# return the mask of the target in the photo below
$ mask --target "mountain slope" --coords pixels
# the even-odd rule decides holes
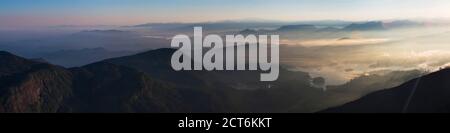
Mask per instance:
[[[304,93],[313,96],[320,95],[321,90],[309,86],[309,75],[301,72],[288,72],[282,69],[280,80],[271,84],[272,88],[267,88],[264,83],[257,84],[255,89],[248,89],[249,85],[254,85],[253,81],[259,80],[259,72],[233,72],[229,73],[213,72],[174,72],[169,65],[165,57],[170,57],[172,49],[159,49],[128,57],[116,58],[121,61],[128,61],[130,67],[115,64],[105,61],[69,69],[45,63],[36,62],[4,52],[2,58],[6,65],[1,65],[0,70],[5,70],[0,77],[0,112],[286,112],[293,106],[298,104],[297,100],[305,98]],[[228,84],[236,81],[241,81],[232,86]],[[186,81],[190,82],[189,86],[183,85]]]
[[[185,111],[180,101],[181,96],[177,93],[171,85],[151,78],[147,75],[136,70],[104,62],[91,64],[83,67],[67,69],[49,64],[36,62],[19,57],[5,52],[1,52],[0,57],[5,65],[0,66],[1,73],[0,78],[0,112],[168,112]]]
[[[314,87],[311,82],[313,80],[308,73],[287,70],[280,67],[279,80],[272,82],[259,82],[260,71],[174,71],[170,66],[170,58],[175,49],[158,49],[130,56],[115,58],[79,67],[69,69],[45,63],[33,61],[4,52],[0,52],[0,61],[6,61],[0,67],[0,102],[0,112],[127,112],[252,112],[314,112],[331,106],[335,106],[350,101],[349,96],[354,94],[341,92],[337,90],[324,92],[321,88]],[[342,86],[346,89],[353,90]]]
[[[380,91],[372,93],[360,99],[343,105],[338,107],[328,109],[322,112],[342,112],[349,113],[353,112],[362,113],[398,113],[402,112],[407,113],[435,113],[450,112],[450,82],[447,80],[450,79],[450,69],[445,69],[413,80],[412,80],[394,88]]]
[[[0,68],[1,72],[0,79],[0,112],[56,112],[65,107],[64,103],[71,94],[71,80],[72,76],[71,73],[63,68],[44,63],[34,62],[2,51],[0,56],[2,64]]]
[[[260,71],[174,71],[170,65],[170,58],[175,49],[158,49],[134,55],[110,59],[102,61],[132,68],[143,72],[154,78],[174,84],[182,96],[185,101],[184,104],[189,106],[191,111],[206,112],[314,112],[331,106],[335,106],[352,100],[367,92],[362,90],[366,86],[373,86],[371,87],[381,86],[385,80],[378,80],[368,85],[364,84],[355,86],[343,86],[332,91],[323,92],[321,88],[314,87],[311,82],[312,80],[308,73],[289,71],[282,67],[280,69],[279,80],[272,82],[259,82]],[[400,76],[390,79],[396,82],[402,82],[416,74],[407,74],[411,72],[405,72],[405,76]],[[344,92],[348,90],[353,92]]]
[[[80,68],[76,68],[70,69],[74,76],[73,82],[74,84],[73,89],[75,98],[70,105],[74,107],[74,112],[170,112],[183,110],[181,107],[180,96],[171,85],[153,79],[141,72],[136,71],[136,70],[103,62],[91,64]]]
[[[170,63],[171,56],[175,49],[158,49],[134,55],[110,59],[103,61],[136,69],[146,73],[152,77],[169,82],[177,86],[177,88],[185,88],[183,89],[178,89],[183,95],[187,105],[191,105],[193,111],[210,112],[276,112],[285,112],[290,110],[299,103],[296,99],[307,99],[311,97],[320,97],[322,92],[321,89],[315,88],[310,85],[311,77],[306,73],[289,71],[281,67],[278,81],[272,82],[260,82],[259,79],[261,71],[175,71],[171,68]],[[296,108],[292,110],[310,110],[305,108]],[[191,103],[204,104],[200,107]],[[198,101],[200,96],[204,98],[202,101]]]
[[[16,56],[7,52],[1,51],[0,52],[0,64],[3,64],[1,65],[0,66],[0,76],[3,76],[12,74],[27,70],[32,69],[30,68],[34,65],[39,63],[32,61],[31,61],[21,57]]]
[[[358,23],[354,23],[349,25],[343,28],[345,29],[342,30],[353,31],[359,31],[376,30],[381,30],[385,29],[384,24],[383,26],[383,22],[379,21],[372,21],[374,22]]]
[[[175,49],[164,48],[150,51],[134,55],[104,60],[103,62],[107,62],[132,68],[142,71],[153,77],[176,84],[181,87],[196,88],[202,87],[215,88],[223,88],[246,89],[252,89],[265,88],[267,84],[277,84],[277,82],[260,82],[259,79],[261,71],[176,71],[172,69],[170,62],[172,53],[175,52]],[[280,79],[288,80],[291,79],[296,79],[301,86],[309,85],[310,76],[306,73],[300,72],[290,72],[283,68],[280,68]]]

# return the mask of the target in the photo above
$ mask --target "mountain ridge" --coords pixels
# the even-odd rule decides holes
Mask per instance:
[[[397,87],[383,90],[371,93],[359,99],[340,106],[339,106],[320,111],[324,113],[439,113],[450,112],[450,84],[446,80],[450,79],[450,69],[447,68],[409,81]]]
[[[18,65],[27,69],[19,67],[20,71],[12,73],[4,74],[0,75],[0,104],[0,112],[100,112],[168,112],[183,111],[182,107],[180,108],[169,105],[183,105],[174,103],[182,100],[177,100],[177,95],[170,85],[151,78],[145,74],[136,70],[104,62],[94,63],[89,65],[69,69],[45,63],[34,62],[8,53],[2,52],[0,56],[7,60],[19,60],[23,62],[29,62],[28,66],[20,62],[1,66],[5,68],[13,68]]]
[[[260,71],[174,71],[170,65],[170,58],[175,49],[163,48],[127,56],[108,59],[80,67],[66,68],[49,64],[44,62],[37,62],[7,53],[0,53],[1,61],[11,61],[10,65],[0,66],[0,70],[4,70],[9,73],[0,73],[0,112],[31,112],[35,113],[44,112],[48,113],[55,112],[157,112],[161,113],[170,112],[304,112],[315,112],[320,109],[345,103],[349,99],[337,97],[350,97],[346,94],[332,91],[323,92],[322,88],[317,88],[313,83],[314,79],[308,73],[297,71],[290,71],[284,68],[280,68],[280,75],[278,80],[273,82],[259,82]],[[406,77],[396,77],[400,81]]]

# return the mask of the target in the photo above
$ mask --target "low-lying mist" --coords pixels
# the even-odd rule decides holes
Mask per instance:
[[[384,74],[380,72],[393,71],[419,70],[427,72],[435,71],[447,66],[450,60],[450,27],[434,27],[432,28],[408,28],[393,30],[369,31],[355,31],[345,34],[340,38],[329,39],[324,34],[324,39],[302,39],[298,40],[291,38],[285,39],[284,44],[287,44],[282,49],[281,62],[294,70],[309,72],[311,75],[325,77],[327,84],[335,85],[344,83],[354,78],[365,75],[376,74]]]

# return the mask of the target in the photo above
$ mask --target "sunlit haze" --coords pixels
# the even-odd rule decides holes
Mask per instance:
[[[125,25],[138,24],[152,22],[197,22],[210,21],[233,20],[250,20],[254,19],[261,20],[293,21],[312,20],[375,20],[398,19],[437,19],[448,18],[450,15],[450,1],[446,0],[352,0],[248,0],[244,1],[238,0],[197,0],[193,1],[187,0],[126,0],[78,0],[74,1],[64,0],[41,0],[37,1],[15,0],[2,0],[0,7],[0,27],[25,27],[63,25]]]

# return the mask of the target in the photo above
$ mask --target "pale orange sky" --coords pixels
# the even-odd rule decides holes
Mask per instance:
[[[19,26],[40,26],[63,25],[129,25],[153,22],[195,22],[228,20],[254,18],[270,20],[288,21],[317,20],[331,19],[336,20],[369,20],[392,19],[437,18],[450,18],[450,0],[319,0],[238,0],[197,0],[193,1],[185,0],[81,0],[74,1],[64,0],[2,0],[2,4],[0,4],[0,27]]]

